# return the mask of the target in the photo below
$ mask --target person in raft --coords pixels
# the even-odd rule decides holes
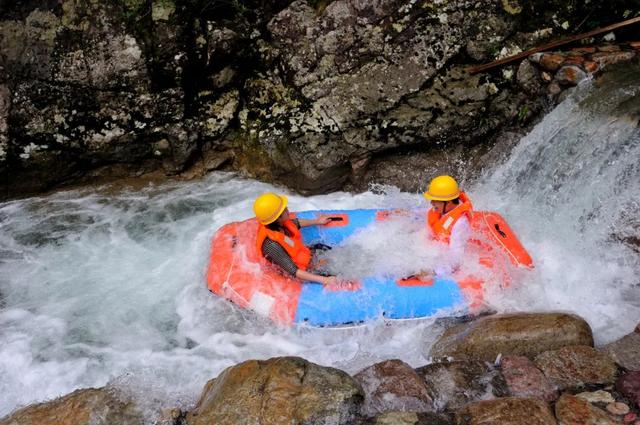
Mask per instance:
[[[312,258],[312,250],[303,244],[300,228],[315,225],[325,225],[332,220],[327,217],[322,217],[311,220],[305,219],[291,219],[287,208],[288,200],[286,196],[269,192],[261,195],[255,200],[253,207],[255,215],[259,223],[256,244],[257,250],[265,258],[278,266],[283,270],[293,276],[304,281],[316,282],[325,285],[333,285],[339,282],[335,276],[323,276],[309,271]]]
[[[422,195],[432,204],[427,213],[427,223],[432,232],[435,239],[447,244],[446,261],[438,266],[434,271],[436,275],[449,274],[458,269],[466,247],[472,233],[470,220],[472,211],[472,205],[470,200],[464,192],[460,191],[457,181],[449,175],[441,175],[431,180],[427,191]]]
[[[433,179],[430,183],[427,191],[422,195],[431,203],[431,207],[428,211],[427,216],[427,222],[434,235],[435,239],[447,243],[453,251],[463,250],[471,234],[470,218],[472,211],[472,205],[470,200],[464,192],[460,191],[457,181],[449,175],[442,175]]]

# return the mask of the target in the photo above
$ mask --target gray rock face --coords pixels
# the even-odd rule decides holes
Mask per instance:
[[[248,361],[227,369],[207,384],[197,405],[186,417],[186,422],[190,425],[215,424],[219,425],[264,424],[351,424],[359,412],[363,398],[362,389],[349,375],[336,369],[319,366],[300,358],[284,357],[261,361]]]
[[[564,20],[568,10],[563,3],[543,4],[500,1],[472,2],[461,0],[442,2],[337,0],[329,2],[289,1],[244,3],[240,8],[233,2],[212,2],[203,8],[199,2],[151,1],[100,2],[77,0],[60,2],[5,2],[0,8],[0,83],[10,90],[0,95],[5,109],[0,114],[0,169],[6,177],[0,187],[3,197],[43,190],[105,170],[106,177],[131,176],[162,168],[167,175],[203,172],[225,166],[264,180],[277,181],[304,192],[315,193],[345,188],[361,190],[373,181],[393,183],[415,191],[430,175],[475,156],[478,147],[491,145],[504,130],[528,126],[545,107],[545,94],[539,92],[534,69],[508,66],[497,72],[471,76],[467,67],[524,49],[544,41],[535,31],[548,25],[547,13]],[[593,66],[628,59],[634,55],[603,51]],[[582,19],[602,6],[577,4],[571,7],[571,18]],[[605,9],[612,15],[633,8],[622,4]],[[465,169],[483,166],[470,162]],[[397,177],[396,169],[406,171]]]

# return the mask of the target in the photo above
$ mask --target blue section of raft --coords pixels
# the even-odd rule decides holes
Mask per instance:
[[[304,323],[313,326],[331,326],[361,322],[381,317],[388,319],[409,319],[426,317],[435,315],[439,310],[464,307],[464,298],[460,288],[454,279],[436,277],[432,286],[401,286],[396,281],[396,277],[370,277],[362,280],[360,289],[353,291],[346,290],[330,291],[317,284],[310,283],[303,285],[294,322],[300,324]],[[302,229],[303,240],[309,245],[320,243],[332,246],[336,246],[353,233],[374,223],[378,210],[371,210],[309,211],[296,213],[297,218],[310,219],[323,215],[349,214],[349,222],[346,226],[334,227],[311,226]]]

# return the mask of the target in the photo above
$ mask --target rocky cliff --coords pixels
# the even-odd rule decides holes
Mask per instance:
[[[487,73],[471,75],[467,68],[538,45],[545,41],[639,14],[638,1],[594,2],[519,2],[515,0],[470,1],[328,0],[273,1],[171,0],[120,0],[109,2],[90,0],[22,1],[0,3],[0,183],[3,198],[38,192],[66,184],[142,174],[160,170],[165,175],[193,175],[220,168],[238,170],[264,180],[281,182],[301,192],[316,193],[343,188],[361,190],[371,181],[390,182],[409,190],[418,190],[435,170],[465,175],[467,159],[476,161],[497,141],[515,139],[559,94],[545,90],[537,69],[518,69],[518,63]]]

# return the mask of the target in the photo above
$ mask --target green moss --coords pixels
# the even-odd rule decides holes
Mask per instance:
[[[167,21],[175,11],[176,7],[172,0],[154,0],[152,7],[152,21]]]

